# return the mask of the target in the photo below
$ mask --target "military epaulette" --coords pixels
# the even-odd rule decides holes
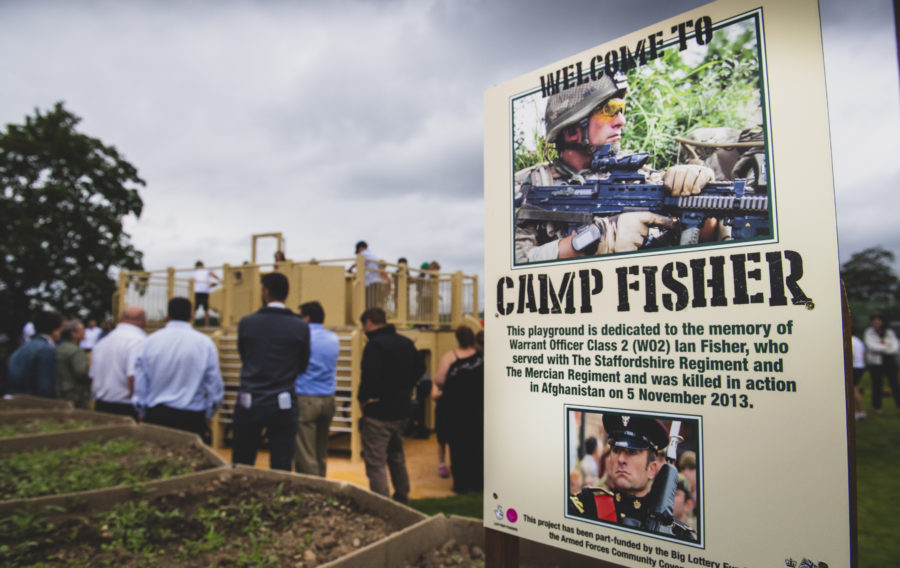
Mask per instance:
[[[589,491],[595,496],[605,495],[606,496],[615,496],[612,492],[607,489],[603,487],[584,487],[582,492]]]
[[[569,513],[594,519],[597,518],[598,509],[597,502],[612,499],[612,494],[604,488],[598,487],[584,487],[579,494],[569,496]]]
[[[569,495],[570,505],[576,509],[579,514],[584,514],[584,505],[580,499],[578,495]]]

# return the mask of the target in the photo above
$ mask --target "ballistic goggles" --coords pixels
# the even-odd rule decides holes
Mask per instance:
[[[597,106],[591,113],[590,117],[602,121],[611,121],[620,112],[624,114],[625,108],[625,101],[619,98],[615,98],[609,100],[602,104]]]

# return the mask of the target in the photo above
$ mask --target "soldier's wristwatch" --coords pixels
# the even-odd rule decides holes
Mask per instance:
[[[578,227],[573,235],[572,242],[572,246],[575,251],[582,255],[592,255],[596,253],[599,243],[603,236],[601,229],[595,223],[590,223]]]

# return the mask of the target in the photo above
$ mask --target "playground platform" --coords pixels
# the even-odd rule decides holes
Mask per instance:
[[[344,442],[330,445],[330,449],[347,451],[351,462],[360,465],[361,442],[355,425],[362,414],[355,396],[360,378],[360,361],[366,339],[358,319],[365,309],[377,306],[385,310],[388,322],[396,326],[398,332],[412,340],[425,359],[426,370],[434,377],[440,356],[456,346],[453,330],[462,324],[479,331],[482,327],[479,311],[479,288],[477,275],[465,275],[460,271],[449,273],[368,259],[361,254],[351,258],[295,260],[281,256],[277,262],[258,262],[257,241],[266,238],[276,238],[279,252],[285,250],[281,233],[252,234],[252,262],[200,268],[214,273],[219,283],[208,296],[213,326],[197,328],[212,338],[218,350],[220,367],[225,384],[225,397],[221,408],[212,421],[212,442],[216,449],[226,448],[230,438],[232,418],[240,382],[241,362],[237,347],[237,325],[242,317],[261,308],[261,275],[276,271],[287,276],[290,287],[285,304],[294,311],[303,302],[317,300],[324,306],[325,326],[339,335],[340,349],[337,370],[336,412],[330,428],[332,439]],[[120,271],[117,290],[112,301],[114,318],[128,305],[141,306],[147,314],[148,333],[165,326],[167,301],[176,296],[194,298],[195,268],[170,268],[153,271]],[[433,406],[426,407],[426,424],[433,428]]]

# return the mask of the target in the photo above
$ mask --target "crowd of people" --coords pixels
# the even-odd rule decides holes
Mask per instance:
[[[96,319],[90,319],[86,328],[80,319],[68,319],[55,311],[39,310],[33,314],[30,321],[23,326],[21,343],[5,361],[1,375],[0,393],[18,393],[69,400],[78,408],[88,408],[91,400],[91,382],[89,376],[88,357],[98,341],[109,333],[110,325],[98,326]]]
[[[34,333],[9,357],[4,394],[23,394],[72,400],[77,408],[89,408],[92,400],[95,411],[127,415],[139,421],[190,431],[210,440],[209,420],[223,404],[224,388],[217,349],[211,338],[193,328],[194,306],[186,297],[174,297],[168,302],[166,326],[148,335],[146,312],[139,306],[125,306],[115,329],[83,346],[86,330],[79,320],[65,320],[53,311],[39,311],[25,330]],[[306,302],[296,314],[284,305],[289,283],[284,275],[274,271],[261,277],[263,308],[241,320],[238,330],[238,347],[243,365],[233,424],[233,462],[254,465],[264,429],[270,444],[270,464],[273,469],[291,470],[324,476],[329,425],[334,412],[338,350],[337,336],[323,327],[325,313],[319,302]]]
[[[879,311],[874,311],[870,317],[870,324],[862,334],[862,339],[857,333],[852,337],[853,371],[855,406],[855,416],[858,421],[867,417],[861,389],[861,382],[864,372],[868,369],[871,386],[871,401],[873,412],[877,415],[882,415],[883,379],[887,380],[897,409],[900,410],[900,387],[897,376],[897,358],[900,351],[900,343],[894,331],[889,327],[885,315]]]
[[[32,334],[9,358],[3,394],[23,394],[71,400],[76,407],[129,416],[138,421],[180,429],[211,440],[209,421],[222,405],[225,391],[217,349],[210,337],[193,328],[196,304],[184,296],[169,300],[165,326],[148,335],[146,312],[139,306],[126,306],[120,314],[117,326],[105,333],[91,319],[87,328],[78,320],[67,320],[53,311],[38,311],[24,331]],[[336,410],[336,377],[339,352],[339,336],[324,327],[326,311],[318,301],[303,302],[297,314],[284,304],[290,287],[287,276],[277,270],[261,276],[261,309],[242,318],[237,329],[237,345],[242,364],[232,423],[232,462],[254,466],[260,446],[268,439],[270,467],[325,477],[330,426]],[[483,484],[483,421],[471,419],[483,413],[483,336],[464,326],[456,331],[459,348],[443,356],[433,384],[426,370],[426,353],[418,351],[412,341],[397,332],[381,307],[368,308],[359,319],[368,338],[361,360],[361,376],[357,397],[363,414],[359,424],[366,472],[372,490],[406,503],[410,485],[403,452],[403,439],[413,424],[420,437],[431,435],[424,421],[429,395],[439,402],[438,428],[444,476],[448,476],[443,445],[449,445],[455,492],[480,490]],[[198,261],[196,299],[208,317],[208,287],[216,276]]]
[[[24,342],[8,359],[4,392],[71,400],[76,407],[131,416],[137,420],[190,431],[210,440],[209,420],[221,406],[225,391],[214,341],[191,326],[195,307],[188,298],[176,297],[168,302],[166,326],[148,336],[146,314],[140,306],[125,306],[114,329],[104,329],[92,318],[87,325],[46,309],[37,312],[23,330]],[[388,322],[384,308],[372,306],[359,319],[368,338],[361,362],[361,378],[357,398],[363,413],[359,425],[367,476],[372,490],[405,502],[410,490],[403,449],[403,436],[430,437],[425,410],[433,399],[439,476],[452,478],[454,492],[480,491],[483,487],[484,339],[464,325],[455,330],[457,346],[440,357],[434,377],[427,372],[427,352],[420,351]],[[253,465],[264,437],[269,441],[270,468],[326,476],[329,427],[336,411],[336,376],[339,346],[338,336],[324,327],[325,311],[318,301],[305,302],[296,313],[283,304],[290,291],[287,276],[275,270],[261,277],[262,308],[242,319],[238,327],[238,345],[242,366],[233,419],[233,462]],[[576,463],[569,473],[570,495],[582,505],[597,489],[612,492],[630,490],[634,496],[651,488],[655,466],[666,463],[659,450],[653,447],[649,433],[639,445],[622,434],[616,424],[605,426],[583,439]],[[882,312],[872,312],[868,328],[852,337],[856,419],[867,418],[860,384],[866,370],[871,378],[871,411],[881,415],[885,380],[900,410],[897,362],[900,342]],[[693,531],[699,507],[696,454],[688,450],[678,455],[674,518]],[[623,487],[616,473],[618,461],[632,457],[621,449],[647,451],[648,483],[638,491]]]
[[[221,403],[224,387],[218,364],[218,353],[212,339],[192,328],[192,304],[187,298],[177,297],[168,302],[166,327],[148,337],[146,332],[147,320],[144,309],[136,306],[125,306],[115,328],[105,332],[91,319],[87,328],[77,319],[65,319],[58,313],[44,310],[37,312],[32,319],[34,333],[9,357],[4,394],[23,394],[69,400],[75,407],[129,416],[138,420],[187,430],[208,438],[206,420],[213,415]]]
[[[434,301],[440,298],[437,285],[441,264],[436,260],[422,262],[417,269],[410,269],[408,259],[404,257],[398,258],[395,272],[390,272],[386,261],[377,257],[371,250],[366,241],[358,241],[355,246],[355,255],[363,255],[365,267],[366,304],[383,307],[388,312],[396,311],[397,293],[395,277],[401,273],[405,273],[412,278],[408,297],[409,314],[412,320],[432,321],[438,312]],[[356,271],[356,263],[347,267],[348,274]]]

